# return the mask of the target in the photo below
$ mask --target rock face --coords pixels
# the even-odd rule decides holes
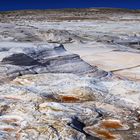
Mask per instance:
[[[140,27],[139,21],[140,21],[139,11],[132,10],[110,9],[68,9],[66,10],[42,11],[21,11],[0,13],[0,140],[139,140],[140,136],[139,132],[140,128],[140,85],[139,81],[140,77],[139,66],[140,51],[139,50],[140,35],[139,31]]]
[[[99,70],[95,67],[91,66],[87,63],[82,60],[78,55],[69,53],[64,49],[63,45],[59,45],[53,46],[55,45],[39,44],[33,44],[29,43],[25,44],[19,43],[6,43],[6,42],[1,44],[1,49],[2,49],[0,53],[1,55],[1,66],[0,70],[2,74],[2,76],[6,76],[11,78],[15,78],[15,77],[27,74],[51,73],[66,73],[85,74],[89,74],[91,73],[96,76],[101,76],[106,74],[106,72]],[[6,44],[6,47],[3,47],[3,44]]]
[[[43,38],[41,39],[46,41],[47,39],[47,42],[54,43],[63,43],[63,44],[75,42],[79,42],[85,39],[83,39],[83,38],[76,35],[68,31],[64,30],[55,30],[51,29],[47,31],[40,31],[40,35],[41,33],[40,37]]]

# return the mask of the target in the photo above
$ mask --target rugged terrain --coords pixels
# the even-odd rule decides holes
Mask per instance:
[[[114,9],[62,9],[64,10],[28,11],[1,12],[0,15],[0,140],[140,140],[140,10]]]

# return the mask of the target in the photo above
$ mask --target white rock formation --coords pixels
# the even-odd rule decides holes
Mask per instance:
[[[21,11],[0,13],[0,140],[94,140],[138,140],[140,136],[139,132],[140,128],[140,93],[140,61],[139,63],[140,55],[140,11],[117,9],[66,9],[68,10],[40,11]]]

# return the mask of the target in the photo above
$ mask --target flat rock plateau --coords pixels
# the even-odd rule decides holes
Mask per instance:
[[[0,12],[0,140],[140,140],[140,10],[114,9],[94,9],[75,9],[22,11]]]

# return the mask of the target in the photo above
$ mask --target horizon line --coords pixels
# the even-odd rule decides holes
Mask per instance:
[[[81,7],[75,8],[77,7],[73,8],[75,7],[71,8],[41,8],[43,9],[39,8],[21,8],[17,9],[19,8],[8,10],[1,10],[0,8],[0,12],[7,12],[22,11],[38,11],[36,10],[40,11],[44,11],[42,10],[47,11],[52,10],[56,11],[54,10],[63,10],[78,9],[106,9],[110,10],[108,9],[113,10],[118,10],[116,9],[120,10],[135,11],[140,11],[140,9],[134,8],[128,8],[114,7],[85,7],[81,8],[83,7],[79,8]]]

